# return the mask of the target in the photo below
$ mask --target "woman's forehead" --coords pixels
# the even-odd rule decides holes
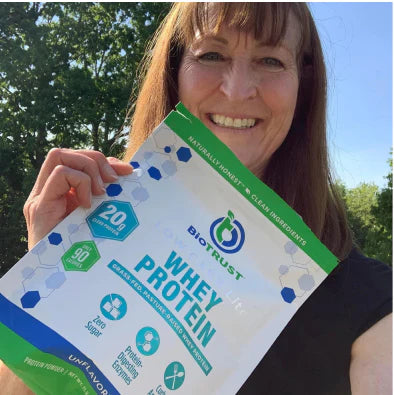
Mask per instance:
[[[249,29],[244,28],[231,23],[231,19],[227,18],[219,24],[217,21],[217,15],[212,17],[210,24],[195,29],[195,33],[192,42],[196,43],[200,41],[210,40],[220,42],[225,45],[227,45],[229,40],[238,43],[242,40],[248,40],[253,39],[255,42],[255,46],[271,46],[284,45],[292,51],[297,54],[301,36],[299,22],[291,12],[287,18],[285,28],[282,34],[272,38],[272,22],[267,19],[267,24],[263,24],[261,31],[257,35]]]

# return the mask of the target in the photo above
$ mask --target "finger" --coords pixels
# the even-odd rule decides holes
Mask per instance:
[[[57,165],[49,177],[40,195],[40,203],[45,204],[51,202],[56,201],[65,197],[65,195],[69,193],[72,187],[74,192],[73,192],[76,196],[77,202],[84,207],[89,208],[91,207],[91,177],[82,171],[76,170],[63,165]]]
[[[100,173],[104,182],[112,182],[117,180],[118,179],[118,175],[105,156],[101,152],[92,150],[79,150],[78,152],[83,154],[94,160],[98,165]]]
[[[34,196],[40,194],[46,183],[56,166],[61,165],[83,172],[90,176],[91,180],[91,186],[93,194],[100,194],[105,193],[104,184],[98,164],[96,161],[87,155],[74,150],[62,149],[52,149],[49,153],[43,164],[33,189],[32,194]]]
[[[117,174],[122,176],[125,175],[131,174],[133,172],[133,168],[128,162],[124,162],[116,158],[112,157],[107,157],[107,159],[112,168],[116,171]]]
[[[69,215],[72,211],[74,211],[79,205],[80,207],[80,203],[78,199],[77,193],[74,187],[73,187],[67,192],[66,197],[66,209],[65,216]]]

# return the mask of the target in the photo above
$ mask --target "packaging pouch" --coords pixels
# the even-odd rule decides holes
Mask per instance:
[[[106,195],[94,196],[91,209],[78,208],[59,224],[12,268],[0,281],[0,357],[36,394],[204,394],[235,394],[251,373],[297,310],[337,264],[337,260],[318,240],[297,213],[239,162],[232,152],[180,103],[154,131],[133,158],[134,173],[106,186]]]

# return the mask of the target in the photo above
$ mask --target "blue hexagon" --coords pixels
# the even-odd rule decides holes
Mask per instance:
[[[48,237],[50,244],[54,245],[58,245],[62,242],[62,238],[61,234],[54,232],[52,232]]]
[[[142,187],[136,187],[131,193],[134,199],[138,200],[139,201],[146,201],[149,197],[149,195],[148,190]]]
[[[62,272],[56,272],[58,273],[53,273],[45,282],[47,288],[52,289],[57,289],[66,281],[66,277],[64,273]]]
[[[175,174],[177,170],[175,162],[172,161],[172,160],[168,160],[164,162],[163,161],[162,168],[167,175],[171,176]]]
[[[42,240],[39,242],[32,248],[31,253],[36,255],[40,255],[41,254],[46,250],[47,246],[45,240]]]
[[[148,172],[151,178],[158,180],[159,180],[163,177],[162,176],[160,172],[156,167],[152,166],[148,169]]]
[[[296,297],[294,290],[292,288],[284,287],[281,292],[282,297],[284,301],[288,303],[292,303],[292,302]]]
[[[34,308],[41,298],[40,299],[40,295],[38,291],[28,291],[23,295],[21,299],[21,303],[23,308]]]
[[[111,197],[116,196],[118,196],[122,191],[122,187],[118,184],[110,184],[106,189],[107,195]]]
[[[171,151],[171,147],[170,146],[166,146],[164,149],[164,150],[166,153],[170,153]]]
[[[185,147],[180,147],[176,153],[179,160],[183,162],[188,162],[192,156],[191,151],[189,148]]]
[[[140,164],[136,161],[131,161],[129,162],[131,166],[135,169],[140,168]]]
[[[138,227],[139,223],[135,213],[130,203],[122,201],[112,200],[101,203],[86,219],[91,232],[94,237],[122,241],[126,239],[130,234],[133,231]]]

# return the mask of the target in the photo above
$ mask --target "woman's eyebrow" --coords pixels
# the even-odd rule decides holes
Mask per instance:
[[[213,34],[204,34],[197,39],[197,43],[206,40],[210,40],[217,41],[221,43],[227,45],[229,41],[224,38]]]
[[[289,48],[286,44],[282,42],[275,46],[269,45],[266,42],[262,41],[256,46],[259,48],[266,47],[271,48],[269,47],[276,48],[281,48],[285,50],[287,52],[292,56],[296,55],[295,54],[294,51]]]

